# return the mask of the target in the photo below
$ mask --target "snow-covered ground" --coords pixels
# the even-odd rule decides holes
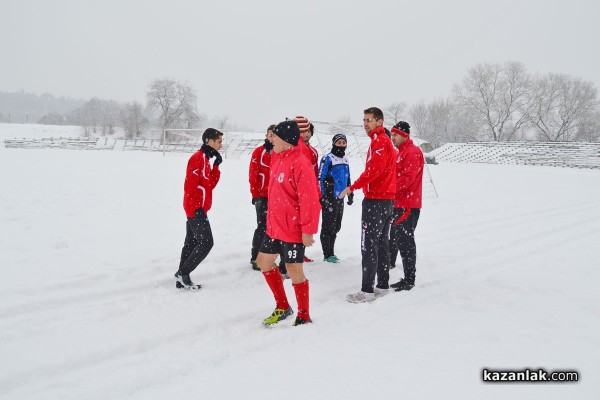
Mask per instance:
[[[565,399],[597,399],[600,394],[600,271],[597,252],[600,239],[600,175],[598,171],[516,166],[447,164],[431,167],[440,198],[426,197],[417,232],[418,253],[417,288],[407,293],[393,293],[370,304],[346,303],[345,295],[360,289],[360,197],[347,209],[336,249],[343,262],[335,266],[318,261],[305,266],[311,285],[311,325],[291,327],[292,319],[267,330],[260,323],[274,308],[273,298],[261,274],[251,270],[248,257],[255,216],[247,185],[247,159],[225,160],[210,217],[216,243],[210,255],[191,276],[204,286],[199,292],[177,292],[173,280],[185,232],[185,218],[181,204],[184,173],[188,155],[137,152],[4,149],[0,148],[0,399],[281,399]],[[578,383],[514,384],[486,384],[481,381],[483,367],[495,369],[544,368],[548,370],[577,370],[581,379]],[[307,254],[320,261],[320,244],[307,250]],[[288,280],[285,287],[295,309],[294,293]],[[399,268],[391,271],[393,282],[402,277]],[[360,163],[351,169],[355,178],[361,170]]]

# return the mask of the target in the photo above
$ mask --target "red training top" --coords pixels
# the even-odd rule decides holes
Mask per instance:
[[[249,167],[249,181],[252,198],[264,197],[268,197],[268,191],[271,159],[271,155],[265,148],[263,144],[254,150],[251,156],[251,159]]]
[[[300,147],[297,146],[274,156],[270,171],[267,222],[267,234],[272,238],[291,243],[302,243],[302,234],[316,234],[318,230],[321,207],[319,200],[319,195],[310,163],[303,154]]]
[[[420,149],[410,139],[405,141],[398,146],[398,155],[396,161],[396,187],[395,208],[422,208],[422,179],[424,164],[424,157]]]
[[[366,198],[371,199],[394,200],[396,191],[395,182],[395,171],[396,151],[391,140],[387,135],[383,126],[379,126],[368,133],[371,140],[367,155],[365,170],[355,182],[350,186],[350,190],[354,191],[358,189],[363,189]]]
[[[184,193],[183,204],[187,217],[191,218],[195,216],[195,211],[202,208],[207,214],[212,205],[212,191],[220,180],[220,171],[217,165],[212,168],[209,159],[202,150],[199,150],[190,157],[187,165],[186,176],[184,184]]]

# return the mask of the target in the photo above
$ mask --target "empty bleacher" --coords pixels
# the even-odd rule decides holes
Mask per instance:
[[[522,142],[476,142],[447,144],[437,149],[432,152],[438,162],[476,163],[499,164],[513,164],[536,165],[563,167],[600,169],[600,143],[566,142]]]

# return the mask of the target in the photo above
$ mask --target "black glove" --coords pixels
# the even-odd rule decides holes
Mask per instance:
[[[255,205],[255,200],[257,199],[253,198],[252,199],[251,203],[252,201],[252,205]]]
[[[221,164],[223,160],[221,154],[215,150],[215,157],[214,166],[217,166]]]
[[[352,193],[348,194],[347,204],[350,205],[354,204],[353,203],[354,195],[355,194]]]

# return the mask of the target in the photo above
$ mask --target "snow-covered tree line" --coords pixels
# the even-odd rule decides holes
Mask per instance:
[[[451,142],[532,140],[549,141],[598,141],[600,137],[600,104],[596,87],[593,83],[563,74],[530,74],[521,62],[507,62],[503,64],[479,64],[469,69],[461,81],[455,84],[449,97],[428,103],[423,102],[409,106],[403,102],[393,104],[385,109],[387,121],[394,122],[404,119],[410,121],[416,135],[427,140],[435,147]]]

